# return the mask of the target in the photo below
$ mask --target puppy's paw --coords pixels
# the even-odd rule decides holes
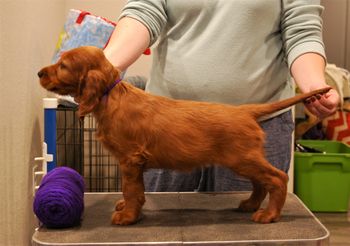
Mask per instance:
[[[115,205],[115,211],[120,211],[124,209],[125,205],[125,200],[123,199],[119,200],[118,200]]]
[[[258,211],[253,214],[252,219],[254,222],[266,224],[267,223],[276,222],[280,220],[280,215],[274,212],[271,212],[267,210],[263,209],[259,209]]]
[[[134,213],[123,211],[117,211],[112,214],[112,219],[111,223],[114,225],[130,225],[135,223],[139,221],[140,220],[139,215]]]
[[[260,203],[255,202],[249,199],[245,200],[241,201],[241,202],[237,210],[241,212],[253,212],[259,209],[260,205]]]

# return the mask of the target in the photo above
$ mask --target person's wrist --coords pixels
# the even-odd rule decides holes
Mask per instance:
[[[321,79],[319,80],[314,81],[316,82],[309,83],[305,85],[306,84],[299,86],[301,92],[306,93],[316,90],[324,88],[329,86],[326,82],[325,80]]]

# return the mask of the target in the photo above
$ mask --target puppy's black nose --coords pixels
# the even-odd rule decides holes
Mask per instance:
[[[41,69],[37,74],[40,79],[44,74],[44,73]]]

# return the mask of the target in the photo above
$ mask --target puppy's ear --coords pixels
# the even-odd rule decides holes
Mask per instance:
[[[106,79],[103,73],[97,70],[90,70],[86,76],[82,80],[79,85],[78,99],[79,105],[78,115],[82,118],[87,114],[93,111],[99,103],[101,99],[106,88]]]

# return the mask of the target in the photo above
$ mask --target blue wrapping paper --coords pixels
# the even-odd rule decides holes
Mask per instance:
[[[104,18],[93,15],[89,12],[71,9],[68,13],[63,29],[61,33],[52,59],[52,63],[56,63],[62,53],[68,50],[82,46],[95,46],[100,48],[104,48],[108,42],[116,24]]]

